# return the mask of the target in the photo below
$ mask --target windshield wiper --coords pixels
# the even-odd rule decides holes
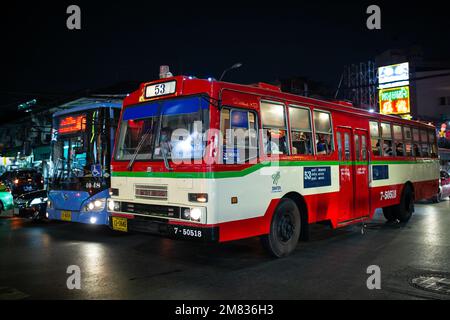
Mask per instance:
[[[133,155],[127,167],[128,171],[131,171],[133,165],[136,160],[139,153],[150,132],[153,128],[153,126],[149,128],[146,131],[139,142]]]
[[[171,171],[174,169],[170,167],[170,166],[167,155],[167,152],[169,148],[165,145],[166,143],[167,142],[163,142],[162,144],[161,142],[161,150],[165,166],[167,170]]]

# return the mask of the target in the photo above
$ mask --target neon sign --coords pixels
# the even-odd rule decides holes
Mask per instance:
[[[388,115],[389,114],[406,114],[410,113],[410,101],[409,96],[410,98],[409,86],[402,87],[386,89],[382,89],[379,91],[380,113]]]
[[[409,85],[409,63],[407,62],[405,63],[397,64],[395,65],[385,66],[378,68],[378,80],[380,89],[385,88],[402,86]]]
[[[59,126],[59,134],[69,134],[81,131],[84,131],[86,127],[86,115],[79,115],[75,116],[68,116],[60,119]]]

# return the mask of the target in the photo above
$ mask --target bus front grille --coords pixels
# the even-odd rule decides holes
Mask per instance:
[[[140,185],[135,185],[135,196],[137,199],[156,200],[161,200],[166,201],[168,198],[168,190],[167,185],[148,185],[138,184]]]
[[[175,206],[169,206],[155,205],[135,203],[125,202],[121,202],[121,212],[134,214],[148,216],[153,216],[171,218],[180,218],[182,208]]]

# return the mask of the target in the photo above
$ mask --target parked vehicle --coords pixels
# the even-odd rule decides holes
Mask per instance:
[[[450,197],[450,175],[446,171],[442,170],[440,172],[440,177],[439,192],[433,200],[433,202],[437,203],[441,201],[447,197]]]
[[[23,194],[16,198],[15,202],[14,215],[24,218],[30,218],[34,220],[41,220],[46,218],[46,213],[48,196],[46,190],[39,190]]]
[[[11,194],[10,189],[4,184],[0,182],[0,214],[4,211],[13,209],[14,205],[13,198]]]
[[[34,169],[15,169],[17,170],[8,171],[0,176],[0,181],[10,188],[13,198],[16,198],[22,194],[43,189],[43,183],[44,183],[42,175],[38,171]]]

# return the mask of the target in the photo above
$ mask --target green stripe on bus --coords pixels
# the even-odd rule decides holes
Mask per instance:
[[[240,171],[230,171],[208,172],[144,172],[122,171],[113,172],[112,177],[142,177],[163,178],[206,179],[216,179],[242,177],[248,175],[263,168],[272,167],[285,167],[326,166],[345,165],[349,166],[354,165],[366,165],[366,162],[358,161],[348,161],[344,162],[334,161],[282,161],[278,162],[268,162],[256,164],[250,167]],[[409,164],[430,163],[434,160],[427,161],[372,161],[371,164],[379,165],[400,164]]]

